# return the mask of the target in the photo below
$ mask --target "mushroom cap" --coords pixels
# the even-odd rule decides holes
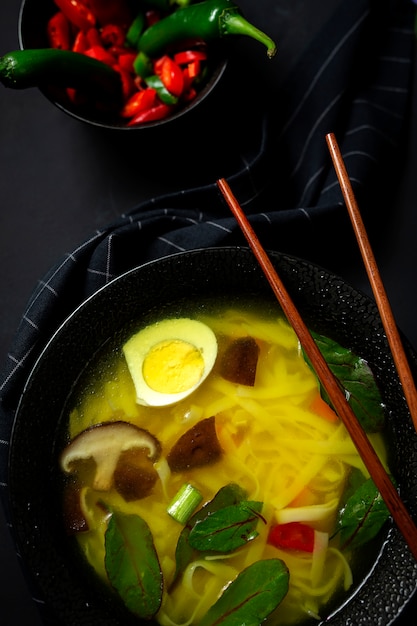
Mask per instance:
[[[119,421],[100,423],[92,426],[81,432],[66,446],[60,457],[60,466],[65,473],[71,473],[76,472],[78,462],[92,458],[95,462],[95,473],[93,481],[93,488],[100,491],[107,491],[112,488],[114,472],[121,453],[134,448],[144,448],[149,450],[148,457],[151,461],[157,460],[161,451],[160,443],[150,432],[133,424],[119,420]]]

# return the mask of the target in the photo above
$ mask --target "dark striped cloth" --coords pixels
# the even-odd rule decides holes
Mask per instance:
[[[277,87],[260,99],[250,117],[243,113],[243,121],[253,128],[247,143],[241,138],[238,152],[231,158],[227,179],[266,248],[314,258],[323,247],[338,255],[343,245],[343,232],[349,228],[339,188],[326,146],[325,134],[335,132],[363,214],[370,226],[388,210],[398,184],[409,121],[414,34],[415,5],[409,0],[349,0],[341,3]],[[244,244],[242,236],[226,207],[214,180],[210,184],[159,197],[141,204],[112,224],[95,233],[71,252],[39,282],[28,304],[0,378],[0,482],[3,495],[7,497],[7,461],[10,435],[16,407],[30,368],[53,331],[77,305],[113,278],[141,263],[183,250],[212,246]],[[279,3],[268,2],[270,11]]]

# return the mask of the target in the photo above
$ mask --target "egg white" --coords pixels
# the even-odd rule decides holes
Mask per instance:
[[[212,370],[217,356],[218,347],[215,333],[204,323],[188,318],[178,318],[176,319],[167,319],[148,326],[132,336],[123,346],[123,351],[130,374],[134,383],[137,403],[146,406],[166,406],[174,404],[185,398],[195,391],[203,382]],[[179,340],[190,344],[198,350],[203,358],[204,366],[203,372],[197,383],[183,391],[176,393],[165,393],[157,391],[151,388],[146,381],[143,374],[143,368],[144,362],[150,350],[156,345],[166,340],[170,341]]]

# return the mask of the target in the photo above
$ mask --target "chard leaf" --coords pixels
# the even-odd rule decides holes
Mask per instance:
[[[335,341],[319,334],[312,332],[313,337],[330,369],[343,388],[346,390],[349,403],[358,420],[366,432],[378,432],[383,428],[385,419],[383,401],[373,374],[367,362],[353,353],[350,349],[345,348]],[[321,394],[324,400],[331,406],[330,400],[325,390],[321,386]],[[314,370],[308,358],[304,353],[305,359],[309,365]]]
[[[128,515],[118,512],[112,512],[105,535],[105,565],[108,577],[112,586],[118,593],[129,610],[138,617],[145,619],[151,619],[158,611],[162,602],[163,577],[151,532],[146,522],[137,515]]]
[[[372,479],[369,478],[362,483],[347,500],[346,504],[339,514],[337,524],[341,539],[342,547],[356,548],[364,544],[376,536],[379,531],[390,516],[389,511],[382,497]]]
[[[211,514],[204,519],[197,521],[191,530],[189,536],[189,543],[191,547],[200,551],[214,551],[226,553],[236,550],[255,538],[259,534],[256,530],[256,526],[259,520],[259,514],[262,509],[262,502],[248,501],[243,502],[225,507]]]
[[[255,562],[240,573],[234,581],[228,586],[220,597],[201,620],[198,626],[259,626],[281,602],[287,593],[289,581],[289,571],[284,562],[279,559],[269,559]]]
[[[195,551],[191,546],[189,542],[189,536],[192,529],[197,522],[206,518],[214,512],[228,506],[236,504],[242,501],[246,498],[246,492],[238,485],[234,483],[230,483],[219,490],[213,499],[196,512],[188,521],[181,533],[177,542],[175,558],[176,558],[176,571],[174,576],[173,585],[176,582],[187,566],[193,559]]]

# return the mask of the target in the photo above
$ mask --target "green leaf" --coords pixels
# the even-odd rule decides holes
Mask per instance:
[[[288,592],[289,578],[289,572],[284,562],[279,559],[270,559],[255,562],[240,573],[237,577],[226,589],[217,601],[200,621],[199,626],[259,626],[280,603]]]
[[[204,519],[196,522],[189,535],[189,543],[191,547],[200,551],[214,551],[226,553],[233,551],[241,547],[253,539],[257,536],[256,526],[259,520],[259,514],[262,509],[262,502],[248,501],[243,502],[225,507],[211,514]]]
[[[339,514],[337,525],[343,547],[356,548],[364,544],[376,536],[379,531],[390,516],[389,511],[381,495],[375,485],[372,479],[369,478],[362,483],[347,500],[346,504]]]
[[[200,509],[191,517],[181,533],[177,542],[175,558],[176,558],[176,569],[173,584],[177,581],[179,576],[182,574],[186,567],[193,559],[195,551],[189,543],[189,536],[192,529],[197,522],[204,519],[214,512],[227,506],[233,505],[243,501],[246,497],[246,493],[238,484],[230,483],[220,489],[211,501],[210,501]]]
[[[108,577],[112,586],[118,593],[129,610],[137,616],[144,619],[151,619],[158,611],[162,602],[163,577],[151,532],[146,522],[138,516],[112,512],[105,535],[105,565]]]
[[[385,419],[383,402],[373,374],[367,362],[353,353],[350,349],[345,348],[335,341],[319,334],[311,332],[315,341],[333,374],[347,393],[349,403],[358,420],[366,432],[378,432],[383,428]],[[330,400],[325,390],[321,387],[321,394],[324,400],[331,406]],[[305,360],[313,370],[311,363],[304,353]]]

